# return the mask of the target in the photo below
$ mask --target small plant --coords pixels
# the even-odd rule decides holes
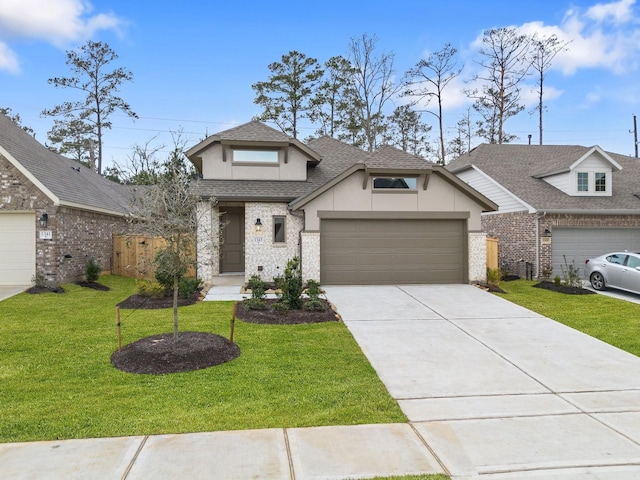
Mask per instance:
[[[159,282],[150,280],[143,279],[141,280],[136,280],[136,290],[139,295],[146,297],[157,297],[164,296],[164,288]]]
[[[487,277],[487,283],[489,287],[497,288],[499,285],[503,275],[501,270],[496,268],[494,269],[487,268],[486,279]]]
[[[46,278],[44,274],[40,272],[37,272],[31,279],[32,284],[36,287],[39,288],[46,288],[47,286],[47,282]]]
[[[179,282],[179,286],[178,290],[180,298],[189,299],[202,285],[202,281],[198,278],[181,278]]]
[[[575,260],[569,265],[565,255],[563,255],[564,265],[561,265],[562,275],[563,273],[563,279],[562,283],[567,286],[577,288],[582,288],[582,280],[579,273],[579,268],[575,268]]]
[[[247,284],[247,288],[251,289],[251,297],[243,301],[243,304],[248,308],[254,310],[264,310],[266,306],[264,299],[265,299],[265,293],[267,285],[259,276],[254,274],[250,278]]]
[[[294,257],[288,261],[285,270],[284,275],[275,279],[277,287],[282,290],[278,303],[286,303],[289,309],[299,310],[302,306],[302,298],[303,286],[298,257]]]
[[[541,271],[542,277],[546,279],[551,278],[553,271],[552,267],[550,265],[546,265]]]
[[[273,305],[273,310],[277,312],[282,314],[286,314],[291,308],[287,301],[279,300],[278,302]]]
[[[306,292],[308,296],[308,300],[303,304],[303,309],[310,311],[325,311],[326,307],[325,303],[319,298],[320,293],[321,295],[320,283],[314,280],[308,280],[307,284],[307,288]]]
[[[562,281],[561,277],[558,275],[556,275],[553,279],[554,284],[559,286],[560,284],[561,286]]]
[[[92,256],[87,262],[85,270],[85,274],[87,282],[93,283],[97,281],[102,270],[102,268]]]

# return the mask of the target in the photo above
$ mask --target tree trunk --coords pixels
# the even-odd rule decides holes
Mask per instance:
[[[178,339],[178,299],[179,283],[179,279],[178,275],[174,275],[173,301],[173,305],[174,327],[174,338],[173,336],[174,344]]]

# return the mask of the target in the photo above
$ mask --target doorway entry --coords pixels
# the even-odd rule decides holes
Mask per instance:
[[[220,211],[221,215],[220,220],[223,226],[222,235],[223,242],[221,247],[220,266],[220,273],[244,272],[245,268],[245,260],[244,256],[245,244],[245,214],[244,207],[220,207]]]

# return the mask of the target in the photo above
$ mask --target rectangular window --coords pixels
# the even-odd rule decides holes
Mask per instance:
[[[415,190],[417,183],[417,178],[407,178],[383,177],[373,178],[373,189],[408,189]]]
[[[578,192],[587,192],[589,191],[588,172],[578,172],[577,175],[577,188]]]
[[[273,216],[273,243],[285,243],[286,238],[285,237],[285,233],[286,217],[282,216]]]
[[[245,150],[233,149],[233,162],[248,163],[265,163],[269,164],[278,163],[278,151],[274,150]]]
[[[598,192],[606,192],[606,173],[602,173],[596,172],[595,175],[595,191]]]

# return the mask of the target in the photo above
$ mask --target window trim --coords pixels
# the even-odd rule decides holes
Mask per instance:
[[[286,226],[287,222],[286,215],[272,215],[272,243],[275,245],[281,245],[287,243],[287,239]],[[282,241],[277,241],[277,234],[276,227],[278,219],[282,219]]]
[[[606,169],[594,168],[592,169],[585,169],[575,170],[573,173],[573,182],[572,180],[573,190],[572,194],[578,196],[611,196],[612,192],[612,172]],[[596,184],[596,177],[599,175],[604,175],[603,181],[604,183],[604,190],[598,190]],[[587,177],[587,190],[580,190],[580,177],[586,175]]]
[[[230,151],[231,155],[232,163],[239,165],[247,165],[251,166],[255,165],[266,166],[270,166],[279,165],[280,161],[280,149],[260,148],[231,148]],[[245,160],[236,158],[236,152],[264,153],[275,154],[275,160]]]
[[[371,186],[372,190],[378,192],[382,191],[387,192],[413,192],[418,190],[418,177],[414,176],[396,176],[381,175],[377,176],[371,176]],[[409,186],[408,188],[379,187],[375,185],[377,179],[400,180],[404,180],[406,184],[406,180],[412,180],[413,186]]]

